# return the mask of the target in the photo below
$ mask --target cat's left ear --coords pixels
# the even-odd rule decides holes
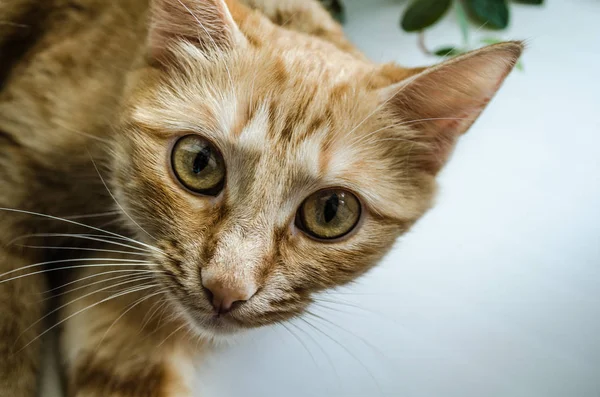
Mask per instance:
[[[427,69],[397,84],[381,89],[379,93],[383,106],[392,117],[397,124],[403,124],[413,132],[408,139],[415,141],[420,149],[413,151],[411,159],[418,162],[417,166],[429,173],[436,174],[446,162],[452,151],[459,136],[466,132],[492,98],[516,63],[523,49],[523,44],[519,42],[507,42],[480,49]]]
[[[173,46],[179,42],[188,42],[205,52],[220,51],[227,51],[234,47],[246,44],[246,39],[234,20],[224,0],[151,0],[151,17],[148,35],[149,56],[154,60],[168,59]]]

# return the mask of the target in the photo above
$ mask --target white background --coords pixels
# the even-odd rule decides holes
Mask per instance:
[[[496,35],[512,39],[527,39],[529,47],[523,59],[525,71],[513,73],[485,113],[464,138],[441,177],[439,204],[401,241],[383,264],[353,287],[324,298],[341,303],[322,303],[334,309],[314,309],[337,327],[312,317],[306,317],[319,331],[300,321],[289,328],[302,342],[281,327],[253,332],[238,344],[203,358],[197,388],[199,397],[351,397],[401,396],[406,397],[600,397],[600,0],[548,0],[544,8],[513,5],[512,28]],[[347,33],[375,61],[396,61],[408,67],[435,62],[418,51],[416,37],[399,31],[398,20],[405,2],[397,0],[344,0],[348,9]],[[457,26],[451,16],[426,36],[430,47],[461,42]],[[55,395],[47,390],[43,397]]]

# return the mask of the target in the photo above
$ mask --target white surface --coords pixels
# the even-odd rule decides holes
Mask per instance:
[[[299,321],[304,331],[291,328],[314,355],[314,361],[300,343],[281,327],[254,332],[238,345],[207,357],[201,368],[197,395],[204,397],[335,397],[339,396],[466,397],[595,397],[600,396],[600,29],[600,2],[593,0],[549,0],[545,8],[513,6],[513,28],[501,35],[506,38],[528,38],[530,46],[524,58],[526,72],[514,72],[482,117],[461,142],[451,162],[442,174],[439,204],[398,245],[382,266],[360,281],[359,285],[328,299],[343,300],[380,314],[351,307],[328,304],[343,311],[319,310],[342,328],[338,329],[311,318],[333,341]],[[397,28],[403,1],[345,0],[349,10],[348,34],[373,59],[416,65],[435,61],[418,53],[415,36],[402,33]],[[457,28],[450,19],[428,35],[431,47],[460,42]]]

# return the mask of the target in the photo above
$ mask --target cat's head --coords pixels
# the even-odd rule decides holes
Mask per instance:
[[[276,27],[256,13],[234,5],[229,10],[222,0],[156,0],[149,35],[148,65],[133,73],[115,150],[115,184],[118,200],[143,231],[138,235],[161,250],[153,259],[164,273],[157,277],[175,303],[200,330],[221,334],[284,320],[303,313],[314,293],[348,283],[372,268],[402,235],[430,208],[436,189],[435,178],[459,138],[478,116],[519,58],[521,43],[507,43],[489,47],[430,68],[407,70],[391,65],[377,66],[343,52],[330,43]]]

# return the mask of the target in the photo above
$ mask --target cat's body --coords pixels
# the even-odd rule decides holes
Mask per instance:
[[[349,282],[372,267],[400,235],[429,208],[435,188],[434,177],[448,155],[455,140],[477,116],[516,61],[521,49],[520,44],[505,44],[426,71],[371,64],[346,41],[339,27],[316,2],[301,0],[228,0],[229,12],[220,0],[156,0],[151,12],[148,0],[10,0],[0,3],[0,205],[0,397],[30,397],[35,393],[40,341],[38,336],[61,319],[61,354],[69,396],[190,397],[191,359],[198,335],[204,338],[286,319],[301,313],[310,302],[310,293]],[[197,196],[174,182],[174,137],[198,133],[218,148],[228,169],[218,192]],[[332,239],[310,236],[295,210],[308,197],[329,188],[345,189],[358,199],[346,199],[357,220]],[[80,279],[56,292],[55,306],[49,307],[42,292]],[[346,190],[335,193],[335,213]],[[17,270],[43,261],[48,264]],[[56,317],[44,318],[51,308]],[[419,128],[403,127],[417,121]],[[108,232],[81,226],[79,222]]]

